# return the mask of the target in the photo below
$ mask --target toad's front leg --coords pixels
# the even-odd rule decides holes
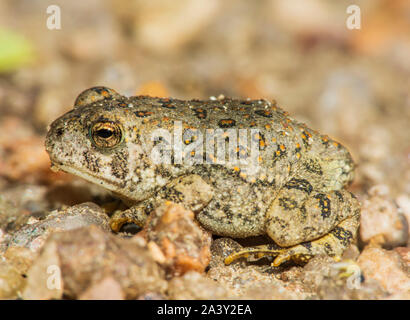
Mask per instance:
[[[213,191],[210,185],[208,185],[199,175],[188,175],[177,178],[157,191],[152,197],[142,201],[126,210],[122,211],[116,211],[112,216],[110,220],[110,227],[114,232],[118,232],[125,223],[133,223],[141,227],[143,227],[151,211],[158,207],[165,201],[170,201],[181,204],[187,209],[197,212],[203,209],[211,200],[213,196]]]

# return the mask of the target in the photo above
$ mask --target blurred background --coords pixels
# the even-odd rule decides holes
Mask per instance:
[[[274,99],[295,118],[343,143],[350,150],[357,165],[357,177],[350,189],[363,199],[371,186],[382,185],[410,215],[410,0],[354,0],[361,10],[361,29],[350,30],[345,26],[349,15],[346,10],[353,1],[299,0],[223,0],[133,0],[125,1],[103,0],[64,1],[28,0],[0,0],[0,194],[31,211],[41,211],[44,204],[40,201],[54,184],[72,182],[76,178],[60,173],[52,173],[49,169],[49,161],[44,149],[44,139],[47,127],[54,119],[70,109],[77,95],[86,88],[97,85],[108,85],[124,95],[146,94],[186,99],[204,99],[221,94],[232,97]],[[58,5],[61,10],[61,30],[47,29],[47,19],[52,15],[46,11],[50,5]],[[75,202],[84,198],[80,191]]]

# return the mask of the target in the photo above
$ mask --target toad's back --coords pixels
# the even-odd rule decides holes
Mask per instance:
[[[132,118],[131,124],[139,128],[143,132],[151,132],[157,128],[173,131],[176,123],[180,122],[182,126],[182,139],[185,145],[196,142],[200,134],[204,143],[209,129],[222,129],[226,134],[231,129],[235,130],[244,129],[248,131],[248,137],[258,145],[258,164],[260,168],[257,174],[249,174],[249,170],[237,163],[225,163],[224,167],[240,178],[252,183],[258,181],[280,188],[295,172],[303,169],[309,177],[313,186],[325,190],[339,190],[353,179],[353,163],[349,153],[342,145],[294,120],[274,102],[263,100],[235,100],[227,98],[201,101],[197,100],[186,101],[174,99],[155,98],[144,96],[136,96],[117,104],[130,106]],[[204,153],[198,156],[203,159],[204,166],[196,164],[196,171],[210,170]],[[249,149],[252,142],[243,144]],[[250,150],[246,150],[246,155],[250,157]],[[238,152],[237,159],[241,156]]]

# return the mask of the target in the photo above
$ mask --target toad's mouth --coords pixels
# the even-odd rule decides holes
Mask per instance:
[[[100,186],[115,193],[116,194],[127,199],[133,199],[132,195],[127,192],[123,183],[108,179],[92,173],[88,172],[76,167],[65,165],[56,161],[51,160],[51,169],[53,172],[62,171],[77,176],[86,180],[92,183]]]

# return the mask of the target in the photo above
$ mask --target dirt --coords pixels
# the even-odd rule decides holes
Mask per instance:
[[[410,269],[409,257],[410,191],[410,61],[410,3],[404,0],[356,1],[362,13],[362,29],[350,30],[346,27],[348,1],[309,0],[297,6],[289,5],[287,0],[249,2],[245,0],[209,1],[143,1],[85,0],[80,2],[54,1],[61,8],[62,20],[61,30],[46,29],[47,5],[44,1],[26,1],[4,0],[0,5],[0,299],[53,299],[409,299]],[[48,125],[57,117],[70,109],[77,95],[85,89],[95,85],[105,85],[127,95],[140,94],[187,99],[205,99],[222,94],[229,97],[274,99],[295,118],[343,143],[350,150],[357,165],[355,181],[349,188],[362,203],[362,216],[358,239],[338,262],[328,257],[316,257],[303,267],[289,263],[277,268],[271,267],[268,257],[257,261],[240,260],[226,267],[222,260],[232,251],[260,239],[243,240],[212,237],[195,222],[193,213],[181,208],[160,208],[142,232],[129,228],[116,235],[108,229],[108,214],[122,205],[108,192],[68,174],[52,172],[44,146],[44,140]]]

